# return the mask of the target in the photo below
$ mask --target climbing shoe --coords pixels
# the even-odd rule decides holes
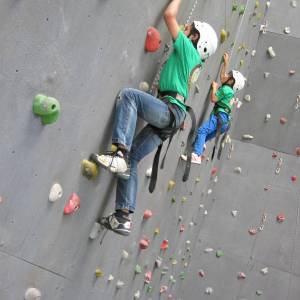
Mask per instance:
[[[110,151],[109,151],[104,154],[100,155],[96,153],[91,154],[90,159],[100,166],[108,169],[113,173],[124,173],[127,171],[128,167],[127,160],[123,152],[119,150],[114,152]]]
[[[112,214],[106,217],[104,217],[100,220],[100,224],[102,225],[108,229],[113,231],[118,234],[122,235],[127,236],[130,234],[132,225],[131,219],[128,217],[122,216],[124,217],[118,216],[115,214],[117,213],[112,213]]]
[[[201,164],[202,160],[202,159],[201,155],[197,155],[196,153],[192,153],[191,160],[191,162],[197,164]],[[181,158],[182,159],[185,161],[187,160],[187,155],[183,155],[182,153]]]

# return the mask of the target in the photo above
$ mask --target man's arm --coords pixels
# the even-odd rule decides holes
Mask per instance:
[[[212,103],[216,103],[218,100],[217,96],[216,95],[217,90],[218,88],[218,84],[214,81],[213,81],[211,86],[211,90],[210,95],[211,101]]]
[[[179,25],[176,19],[178,13],[181,0],[172,0],[167,7],[164,13],[164,19],[170,33],[174,41],[175,39],[176,41],[180,29]]]
[[[220,76],[220,80],[223,85],[229,78],[228,74],[226,72],[227,69],[229,64],[229,54],[225,52],[223,56],[223,63],[221,69]]]

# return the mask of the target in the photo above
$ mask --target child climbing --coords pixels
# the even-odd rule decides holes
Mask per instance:
[[[192,163],[201,164],[203,151],[204,151],[206,142],[216,137],[218,130],[220,130],[220,134],[225,133],[229,129],[230,121],[230,116],[234,102],[234,94],[239,91],[242,90],[245,84],[245,78],[240,72],[233,70],[228,73],[225,71],[228,69],[229,59],[229,54],[225,53],[223,56],[223,63],[221,68],[220,77],[221,85],[219,88],[217,83],[213,81],[211,86],[210,97],[211,102],[214,103],[214,107],[209,119],[200,127],[198,129],[197,136],[194,145],[194,149],[192,155]],[[180,155],[183,160],[187,159],[187,155]]]
[[[176,19],[180,6],[181,0],[172,0],[168,5],[164,13],[164,19],[173,40],[173,51],[162,70],[159,85],[159,97],[157,98],[147,93],[130,88],[123,89],[117,99],[115,117],[112,136],[112,142],[116,147],[116,151],[100,155],[92,154],[92,159],[105,168],[118,175],[116,194],[115,212],[108,216],[101,219],[100,223],[110,230],[122,235],[130,235],[132,224],[129,215],[135,211],[138,182],[137,165],[139,161],[159,146],[168,135],[178,129],[184,120],[186,112],[185,100],[188,96],[188,86],[191,75],[196,67],[200,68],[204,61],[216,51],[218,42],[216,31],[207,23],[196,21],[186,26],[182,32]],[[138,116],[148,123],[134,139],[134,135]]]

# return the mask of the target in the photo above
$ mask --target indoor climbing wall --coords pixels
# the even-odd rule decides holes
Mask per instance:
[[[2,0],[0,7],[0,34],[1,132],[0,231],[0,300],[39,299],[57,300],[118,299],[172,299],[181,300],[211,299],[222,300],[279,299],[300,300],[300,248],[299,217],[300,189],[297,179],[300,175],[299,104],[300,100],[299,79],[300,66],[299,45],[300,1],[208,0],[183,1],[178,19],[181,25],[196,18],[211,23],[224,39],[217,52],[206,64],[188,100],[196,112],[199,122],[209,115],[211,107],[206,98],[211,82],[217,78],[223,51],[230,51],[231,67],[241,70],[248,79],[245,93],[238,95],[239,103],[233,115],[233,124],[221,160],[209,161],[213,143],[207,145],[207,161],[200,166],[193,166],[188,182],[182,183],[182,177],[185,165],[178,157],[184,152],[188,130],[180,131],[174,138],[167,156],[164,170],[160,170],[156,189],[152,195],[148,191],[149,179],[145,172],[152,165],[153,154],[141,162],[139,169],[139,189],[137,210],[133,218],[133,232],[127,238],[103,230],[91,240],[90,232],[97,217],[110,213],[114,209],[115,177],[102,169],[95,180],[89,180],[81,175],[81,161],[93,152],[110,148],[110,138],[116,94],[123,87],[138,87],[143,80],[151,84],[171,41],[163,20],[163,11],[169,1],[95,0],[82,2],[64,1]],[[52,125],[32,112],[33,99],[39,94],[50,96],[47,100],[56,110],[60,107],[58,119]],[[148,26],[155,26],[162,34],[161,48],[153,54],[143,51]],[[70,198],[80,202],[80,207],[74,214],[64,215],[64,209]],[[57,182],[62,189],[53,194],[53,184]]]

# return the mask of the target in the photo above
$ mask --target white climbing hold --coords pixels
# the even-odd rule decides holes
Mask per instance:
[[[180,223],[183,219],[183,217],[181,216],[180,217],[179,215],[178,220]]]
[[[268,267],[264,267],[266,268],[261,269],[261,273],[264,275],[266,275],[268,272]]]
[[[271,2],[269,1],[266,2],[266,7],[269,8],[271,4]]]
[[[290,3],[293,8],[296,8],[297,6],[297,1],[296,0],[292,0],[294,1],[290,1],[292,2]]]
[[[136,291],[134,295],[134,299],[139,299],[141,294],[139,290],[137,291]]]
[[[193,227],[194,226],[194,222],[190,222],[189,225],[189,227]]]
[[[162,258],[158,256],[155,261],[155,266],[158,268],[160,268],[162,264],[163,260]]]
[[[290,27],[285,27],[284,30],[285,35],[286,34],[290,34],[291,32],[291,31]]]
[[[218,181],[218,176],[215,176],[213,180],[214,183],[217,183]]]
[[[191,243],[190,239],[189,241],[188,239],[186,242],[186,245],[190,245]]]
[[[241,137],[245,140],[252,140],[254,137],[253,136],[248,134],[245,134]]]
[[[265,117],[264,122],[268,122],[271,118],[271,114],[266,114]]]
[[[251,100],[251,95],[248,94],[244,96],[244,99],[246,102],[250,102]]]
[[[114,280],[114,276],[111,274],[109,275],[107,280],[109,281],[113,281]]]
[[[207,215],[208,213],[208,211],[206,209],[204,212],[204,215]]]
[[[212,193],[212,189],[208,189],[207,194],[211,194]]]
[[[119,280],[118,279],[116,286],[117,289],[119,289],[123,287],[125,283],[123,281]]]
[[[208,287],[205,289],[205,293],[209,295],[211,295],[213,292],[213,288],[212,287]]]
[[[298,95],[296,99],[296,103],[294,107],[295,110],[298,110],[299,108],[300,99],[300,95]]]
[[[34,288],[31,287],[26,290],[24,299],[27,300],[40,300],[41,298],[41,293],[38,289]]]
[[[209,253],[214,251],[214,249],[212,248],[205,248],[204,251],[205,253]]]
[[[97,238],[98,234],[100,231],[101,227],[100,223],[96,222],[94,223],[89,235],[89,238],[92,239],[92,240]]]
[[[270,58],[274,58],[276,55],[276,54],[272,46],[271,46],[269,47],[268,47],[267,51],[270,57]]]
[[[150,168],[148,168],[146,172],[146,176],[149,177],[151,177],[152,173],[152,167]]]
[[[146,81],[142,81],[141,83],[140,81],[139,88],[140,90],[146,92],[150,91],[149,90],[149,85]]]
[[[269,77],[270,73],[268,72],[264,72],[264,77],[267,78]]]
[[[129,257],[129,253],[125,250],[122,250],[122,255],[121,253],[122,259],[127,259]]]
[[[50,190],[49,196],[49,200],[50,202],[54,202],[61,198],[63,193],[63,190],[60,184],[58,183],[54,183]]]
[[[253,58],[256,54],[256,50],[252,50],[251,55]]]
[[[235,169],[234,167],[234,172],[238,174],[241,174],[242,172],[242,171],[241,167],[236,167]]]
[[[237,108],[239,109],[242,105],[243,104],[242,101],[238,100],[237,101]]]
[[[201,209],[205,207],[203,206],[205,205],[201,204],[199,205],[199,209]]]
[[[238,211],[236,210],[232,210],[231,213],[233,217],[236,217],[238,213]]]

